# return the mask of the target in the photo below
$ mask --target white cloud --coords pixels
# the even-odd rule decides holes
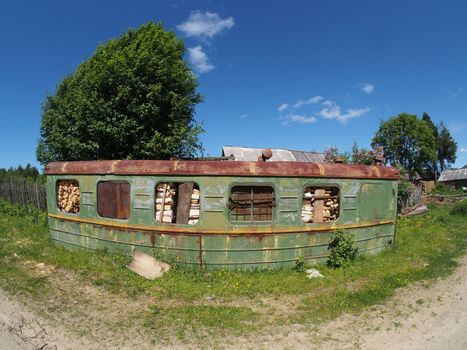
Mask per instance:
[[[360,117],[370,111],[369,107],[360,109],[347,109],[345,113],[342,113],[341,108],[334,102],[329,100],[323,101],[323,107],[317,114],[322,117],[326,119],[335,119],[342,123],[346,123],[347,121],[351,119]]]
[[[313,116],[300,115],[294,114],[293,114],[286,116],[283,120],[283,124],[288,124],[292,122],[296,122],[302,124],[311,124],[317,122],[317,118]]]
[[[363,84],[361,88],[365,93],[369,94],[373,93],[375,88],[373,84],[367,83],[365,84]]]
[[[454,92],[449,95],[450,98],[454,98],[459,96],[459,95],[463,93],[464,89],[460,88],[457,88]]]
[[[467,147],[460,147],[459,151],[462,153],[467,153]]]
[[[294,108],[299,108],[303,106],[304,105],[314,104],[318,103],[322,100],[325,99],[321,96],[315,96],[305,100],[299,100],[294,104]]]
[[[248,114],[243,114],[238,118],[240,119],[244,119],[248,117]]]
[[[367,107],[363,108],[352,108],[346,109],[344,113],[338,103],[320,96],[315,96],[305,100],[298,100],[292,107],[285,103],[284,103],[278,107],[278,112],[281,113],[288,109],[292,108],[291,113],[278,119],[282,120],[282,124],[286,125],[295,122],[295,123],[308,124],[316,123],[318,121],[318,117],[331,120],[336,120],[342,124],[346,124],[351,119],[357,118],[362,116],[369,112],[370,108]],[[295,110],[305,105],[315,105],[310,115],[306,115],[295,113]]]
[[[463,132],[467,129],[467,122],[449,122],[448,124],[448,128],[452,133],[457,134]]]
[[[177,29],[182,32],[188,37],[211,38],[225,30],[227,30],[233,27],[235,23],[233,18],[231,17],[223,19],[216,13],[207,12],[203,13],[198,11],[191,13],[187,21],[177,26]]]
[[[208,57],[200,45],[197,46],[192,48],[188,48],[189,60],[190,62],[195,68],[199,73],[205,73],[210,71],[216,67],[210,63]]]
[[[277,110],[280,112],[282,112],[288,108],[290,106],[286,103],[284,103],[280,105]]]

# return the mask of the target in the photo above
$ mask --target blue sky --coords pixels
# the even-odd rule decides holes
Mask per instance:
[[[166,29],[172,29],[186,41],[188,59],[199,78],[199,90],[206,98],[197,108],[196,118],[204,123],[205,133],[202,138],[207,155],[220,155],[222,145],[284,148],[321,151],[335,145],[342,151],[349,150],[355,140],[361,147],[368,147],[380,121],[402,112],[417,114],[428,112],[436,123],[443,121],[448,126],[459,146],[457,167],[467,163],[467,1],[167,1],[9,1],[2,2],[0,14],[0,30],[2,34],[0,58],[0,168],[29,163],[39,165],[35,158],[42,104],[47,93],[53,93],[57,84],[65,75],[74,71],[79,63],[92,55],[98,44],[149,21],[162,21]]]

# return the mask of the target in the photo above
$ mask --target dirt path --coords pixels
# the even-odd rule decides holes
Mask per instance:
[[[221,348],[299,349],[446,349],[454,350],[467,349],[467,255],[459,260],[460,265],[454,274],[445,279],[417,284],[397,291],[396,295],[383,305],[377,305],[359,315],[344,315],[333,321],[320,326],[293,326],[272,330],[268,334],[252,335],[238,339],[228,339],[222,344],[217,344]],[[87,339],[79,339],[72,337],[61,327],[40,319],[31,313],[21,304],[7,297],[0,290],[0,350],[59,349],[85,349],[97,347]],[[136,348],[158,348],[157,344],[148,344],[140,343]],[[115,348],[126,349],[132,348],[125,343]]]
[[[383,305],[377,305],[357,316],[353,315],[344,315],[311,331],[302,329],[288,330],[275,339],[263,343],[264,348],[295,349],[386,349],[434,350],[436,349],[463,350],[467,349],[467,255],[459,260],[460,265],[453,274],[446,278],[414,285],[398,290],[395,296]]]

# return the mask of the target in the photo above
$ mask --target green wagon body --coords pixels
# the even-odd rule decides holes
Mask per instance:
[[[335,164],[330,169],[316,164],[310,172],[311,165],[289,164],[275,165],[241,162],[200,162],[181,166],[179,162],[168,163],[146,162],[142,166],[130,161],[121,161],[127,163],[117,166],[117,162],[87,162],[53,163],[46,168],[47,178],[49,223],[53,242],[71,248],[104,249],[114,253],[131,255],[134,249],[158,256],[168,256],[180,263],[198,265],[208,269],[263,268],[276,268],[295,264],[296,259],[300,257],[311,263],[325,260],[328,254],[327,246],[333,233],[340,228],[353,235],[360,252],[375,253],[393,245],[395,234],[397,182],[398,173],[390,167],[356,167]],[[163,224],[155,221],[155,189],[157,184],[165,182],[194,182],[200,189],[200,220],[195,225],[181,224]],[[267,185],[273,187],[276,205],[273,209],[273,220],[269,222],[244,223],[232,222],[229,218],[229,199],[231,187],[238,185]],[[339,188],[339,216],[337,220],[327,223],[305,223],[300,220],[304,188],[310,186],[331,186]],[[127,220],[103,218],[97,214],[97,187],[98,181],[120,180],[130,183],[130,214]],[[56,185],[59,180],[78,180],[81,196],[79,214],[64,213],[57,208]],[[222,168],[224,163],[244,163],[234,170]],[[289,166],[296,169],[287,172]],[[296,168],[304,166],[302,170]]]

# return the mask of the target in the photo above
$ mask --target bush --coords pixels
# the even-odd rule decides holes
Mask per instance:
[[[14,203],[12,203],[0,197],[0,214],[4,214],[9,216],[18,217],[24,217],[29,219],[36,223],[40,222],[45,225],[47,225],[47,217],[46,213],[42,212],[39,210],[29,205],[21,205]]]
[[[355,260],[359,248],[354,247],[354,239],[353,235],[347,234],[343,230],[337,232],[330,242],[328,246],[328,250],[330,250],[330,255],[328,259],[327,264],[329,267],[336,268],[347,266],[351,261]]]
[[[456,215],[463,216],[467,216],[467,199],[466,201],[465,199],[461,201],[456,203],[455,204],[452,208],[451,210],[451,214]]]
[[[456,189],[452,187],[444,185],[445,184],[438,183],[432,190],[430,193],[432,194],[451,195],[461,194],[464,193],[462,189]]]
[[[295,265],[295,270],[298,272],[303,272],[305,269],[305,261],[303,257],[299,256],[296,260]]]

